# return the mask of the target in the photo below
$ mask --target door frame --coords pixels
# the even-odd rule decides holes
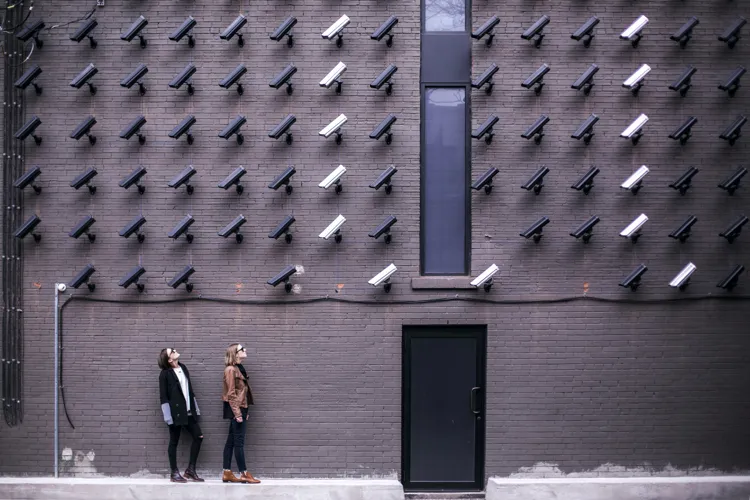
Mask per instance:
[[[401,482],[406,492],[463,491],[484,491],[486,435],[486,402],[487,398],[486,375],[487,341],[487,324],[472,324],[450,325],[445,324],[409,325],[404,324],[402,328],[402,403],[401,468]],[[457,337],[456,333],[462,330],[479,338],[476,363],[478,374],[478,381],[481,388],[482,417],[481,421],[477,421],[475,455],[476,470],[473,484],[469,485],[463,483],[445,482],[432,483],[428,485],[412,486],[409,476],[410,454],[410,434],[409,425],[411,417],[410,406],[411,376],[409,363],[411,351],[409,339],[421,329],[428,337],[445,338]]]

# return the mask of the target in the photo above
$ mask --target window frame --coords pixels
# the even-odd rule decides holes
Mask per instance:
[[[471,11],[472,4],[471,0],[464,0],[465,4],[465,11],[464,15],[465,19],[464,31],[426,31],[425,15],[426,9],[425,2],[428,0],[420,0],[420,33],[423,34],[427,33],[431,34],[450,33],[460,33],[464,32],[470,34],[472,30],[472,9]]]
[[[420,276],[432,277],[441,276],[469,276],[471,269],[471,241],[472,229],[471,206],[471,90],[471,84],[428,83],[420,82],[420,89],[420,266]],[[465,93],[465,132],[464,136],[465,152],[464,158],[465,192],[464,260],[463,264],[464,272],[458,273],[425,273],[425,233],[424,221],[425,195],[423,181],[426,169],[424,152],[426,148],[425,134],[426,130],[426,90],[433,88],[463,88]]]

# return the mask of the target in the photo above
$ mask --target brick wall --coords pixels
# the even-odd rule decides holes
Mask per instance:
[[[53,284],[71,279],[87,262],[96,265],[96,292],[72,292],[112,302],[72,301],[64,310],[65,392],[75,431],[61,420],[61,447],[80,452],[77,466],[63,461],[63,473],[165,473],[167,435],[158,407],[156,354],[166,345],[181,348],[203,410],[204,443],[199,466],[218,473],[226,423],[220,419],[220,377],[224,347],[234,340],[250,345],[248,365],[256,398],[247,445],[250,469],[262,476],[395,476],[400,471],[401,329],[403,324],[467,323],[488,325],[487,475],[506,475],[539,462],[557,463],[567,473],[608,465],[747,470],[748,373],[744,302],[704,299],[709,295],[726,295],[714,286],[737,262],[747,265],[748,243],[741,237],[731,246],[716,234],[750,206],[744,186],[731,198],[715,187],[748,157],[744,137],[733,148],[717,136],[738,114],[750,114],[750,98],[743,87],[732,100],[715,86],[750,55],[745,39],[732,51],[715,38],[738,15],[748,15],[744,2],[659,2],[597,6],[566,1],[473,3],[474,27],[495,13],[502,18],[492,48],[474,41],[474,76],[494,62],[500,66],[493,95],[472,92],[473,126],[494,112],[501,118],[493,144],[473,141],[473,177],[494,165],[501,169],[491,196],[472,193],[472,275],[497,262],[501,271],[492,292],[411,290],[410,280],[419,275],[419,5],[415,2],[202,2],[112,3],[96,11],[98,49],[67,40],[76,25],[49,30],[30,60],[42,66],[43,96],[26,93],[27,115],[40,114],[43,145],[26,145],[26,165],[41,165],[43,194],[25,193],[25,214],[41,216],[42,243],[25,242],[25,418],[22,426],[1,430],[0,474],[50,474],[52,470],[52,358]],[[81,17],[87,8],[51,0],[33,9],[49,26]],[[187,263],[196,267],[192,296],[225,301],[156,302],[188,298],[183,288],[174,291],[165,284]],[[148,19],[146,50],[119,40],[119,35],[141,13]],[[287,264],[303,266],[291,295],[264,283]],[[244,49],[217,37],[240,11],[248,16]],[[198,20],[194,50],[166,38],[189,14]],[[543,13],[552,18],[540,50],[520,38],[520,33]],[[298,17],[293,48],[268,40],[268,35],[288,14]],[[349,117],[342,146],[316,136],[317,132],[342,111]],[[147,269],[145,294],[119,288],[116,282],[138,262]],[[617,37],[641,12],[651,19],[637,50]],[[369,83],[389,62],[399,65],[392,96],[369,89]],[[299,67],[291,97],[266,85],[290,61]],[[90,61],[98,67],[96,96],[67,84]],[[391,147],[366,137],[388,112],[398,115]],[[166,85],[189,61],[197,65],[194,96]],[[167,133],[188,113],[197,116],[194,145],[168,138]],[[340,97],[316,84],[340,60],[348,64]],[[146,145],[119,139],[119,131],[138,114],[146,115]],[[149,65],[145,97],[118,84],[140,62]],[[602,19],[590,49],[568,38],[591,14]],[[571,90],[569,85],[592,62],[601,66],[590,97]],[[319,34],[344,12],[352,19],[340,49]],[[292,147],[266,135],[288,112],[297,116]],[[247,115],[243,146],[216,136],[237,113]],[[197,169],[192,197],[165,184],[188,163]],[[365,282],[392,261],[399,267],[389,296]],[[248,218],[241,246],[215,234],[240,212]],[[392,49],[368,37],[391,13],[399,17]],[[544,61],[552,67],[539,98],[519,84]],[[390,197],[366,187],[391,162],[399,168]],[[642,111],[651,117],[637,147],[617,135]],[[621,190],[618,185],[642,163],[652,168],[637,197]],[[88,113],[96,116],[96,146],[67,137]],[[96,243],[66,236],[77,220],[89,213],[95,216]],[[248,66],[242,97],[217,85],[240,62]],[[620,85],[643,62],[654,68],[637,98]],[[148,169],[143,197],[116,184],[141,163]],[[688,63],[699,68],[686,98],[666,88]],[[68,187],[73,177],[92,165],[98,169],[95,196]],[[195,216],[193,245],[165,235],[187,212]],[[692,14],[701,20],[685,51],[668,38]],[[589,147],[569,136],[592,111],[601,117]],[[246,167],[243,196],[215,187],[238,164]],[[265,186],[289,164],[297,168],[291,197]],[[636,246],[616,234],[642,211],[650,217]],[[389,213],[398,217],[390,246],[366,236]],[[316,186],[339,162],[347,167],[340,196]],[[296,216],[292,245],[265,236],[288,213]],[[636,295],[616,284],[641,261],[650,267]],[[542,163],[552,169],[539,197],[519,187]],[[552,117],[540,146],[519,136],[543,112]],[[690,260],[699,267],[688,289],[678,293],[666,284]],[[587,246],[567,235],[593,213],[602,218]],[[552,220],[538,246],[517,234],[543,214]],[[690,165],[701,169],[686,197],[666,187]],[[139,212],[147,218],[144,244],[117,234]],[[400,301],[477,296],[507,303],[395,304]],[[686,146],[666,138],[688,114],[699,119]],[[340,213],[347,217],[341,245],[316,236]],[[592,164],[602,168],[588,197],[569,188]],[[700,219],[685,245],[666,236],[692,213]],[[351,302],[284,303],[324,297]],[[743,281],[732,295],[748,295]],[[574,299],[541,305],[535,300]]]

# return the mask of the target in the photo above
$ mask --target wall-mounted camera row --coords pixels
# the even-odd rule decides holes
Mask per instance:
[[[137,265],[128,271],[117,284],[126,289],[134,284],[139,294],[145,290],[145,284],[141,282],[147,270],[141,265]],[[72,288],[77,289],[85,284],[91,293],[95,290],[96,286],[92,278],[97,269],[92,264],[87,264],[82,270],[78,272],[67,285]],[[196,270],[193,265],[187,265],[177,272],[167,284],[171,288],[176,289],[184,285],[187,292],[192,292],[195,284],[190,282],[192,277]],[[295,265],[287,265],[281,271],[265,282],[274,288],[283,283],[286,293],[292,292],[293,287],[290,279],[299,271]],[[392,263],[368,281],[371,286],[378,287],[383,286],[385,293],[390,292],[392,285],[391,278],[397,270],[396,266]],[[487,291],[490,288],[486,286]]]
[[[650,73],[652,68],[647,64],[642,64],[622,82],[622,86],[630,91],[634,96],[638,94],[646,82],[646,76]],[[544,78],[551,69],[549,65],[544,63],[520,83],[523,88],[534,90],[536,95],[540,95],[545,84]],[[746,72],[746,67],[739,66],[718,84],[718,89],[727,92],[729,97],[734,97],[740,86],[741,78]],[[591,64],[570,86],[575,90],[583,90],[585,95],[589,95],[594,85],[594,76],[599,70],[599,65]],[[692,86],[691,79],[698,69],[688,65],[668,88],[679,92],[681,96],[685,97]],[[478,89],[485,88],[486,94],[491,94],[494,86],[493,77],[499,69],[497,65],[493,63],[471,82],[472,87]]]
[[[643,32],[650,19],[644,15],[640,15],[620,33],[619,39],[629,41],[633,48],[637,48],[644,35]],[[544,30],[551,20],[549,16],[542,15],[522,32],[521,38],[533,42],[536,48],[540,48],[546,35]],[[569,37],[574,40],[583,42],[584,47],[590,47],[592,41],[595,36],[595,29],[600,22],[598,16],[592,16],[577,28]],[[496,34],[494,30],[500,24],[500,18],[493,15],[471,33],[471,37],[478,40],[485,39],[485,46],[491,47]],[[730,49],[734,48],[740,38],[740,31],[747,21],[742,17],[738,17],[718,36],[718,40],[727,44]],[[699,23],[698,18],[692,16],[669,38],[677,43],[684,49],[693,37],[693,31]]]
[[[650,118],[645,114],[640,114],[620,133],[620,137],[630,140],[635,146],[644,135],[644,127]],[[590,143],[594,134],[594,126],[599,122],[599,115],[591,114],[572,133],[571,138],[578,140],[583,140],[586,145]],[[490,145],[495,134],[494,128],[500,120],[497,115],[490,115],[485,121],[472,131],[471,136],[475,139],[483,139]],[[677,140],[682,145],[686,144],[692,136],[692,130],[698,121],[696,117],[690,116],[683,121],[667,136],[672,139]],[[528,140],[533,139],[536,144],[541,143],[544,133],[545,126],[551,121],[547,115],[540,115],[520,136]],[[740,115],[721,131],[718,137],[727,141],[732,145],[741,137],[741,129],[747,122],[747,117]],[[395,115],[388,115],[392,117],[395,121]]]
[[[24,42],[33,40],[36,48],[40,49],[44,46],[40,36],[46,25],[42,20],[28,22],[17,30],[16,38]],[[121,40],[128,42],[138,38],[140,48],[146,48],[147,44],[144,29],[150,22],[142,15],[137,17],[120,36]],[[239,47],[244,47],[244,38],[241,32],[247,23],[247,17],[241,13],[226,27],[218,34],[221,40],[230,41],[236,37]],[[191,15],[168,36],[169,40],[179,43],[182,39],[187,38],[189,48],[195,47],[195,38],[193,31],[198,22]],[[78,43],[87,38],[91,48],[95,49],[98,45],[92,32],[98,25],[97,19],[89,18],[81,23],[74,33],[69,36],[70,40]],[[284,20],[269,36],[271,40],[280,41],[286,38],[288,47],[295,45],[292,30],[297,23],[297,18],[292,16]],[[344,28],[351,22],[349,16],[343,15],[322,32],[322,37],[329,40],[335,39],[338,47],[343,45]],[[393,35],[392,30],[398,22],[397,16],[392,16],[385,20],[369,37],[376,41],[386,40],[386,46],[391,47],[393,42]]]
[[[690,282],[691,277],[698,267],[690,262],[682,268],[668,284],[671,288],[676,288],[682,291],[686,289]],[[493,278],[499,271],[499,267],[494,263],[485,270],[470,282],[471,286],[478,288],[483,288],[485,292],[489,292],[493,284]],[[645,264],[640,264],[618,284],[621,286],[636,291],[642,283],[642,279],[648,268]],[[715,286],[725,290],[730,291],[738,284],[739,278],[746,268],[742,265],[737,265]],[[584,227],[588,224],[592,226],[598,222],[598,218],[592,217],[589,221],[576,231],[582,231]],[[585,232],[581,236],[585,237]]]

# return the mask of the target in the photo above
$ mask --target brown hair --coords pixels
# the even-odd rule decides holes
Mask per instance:
[[[162,370],[167,369],[171,367],[169,360],[169,356],[167,353],[168,348],[165,348],[161,350],[161,351],[158,358],[158,365]]]
[[[225,355],[225,366],[232,366],[237,365],[240,361],[238,358],[238,354],[237,347],[241,344],[235,343],[228,346]]]

